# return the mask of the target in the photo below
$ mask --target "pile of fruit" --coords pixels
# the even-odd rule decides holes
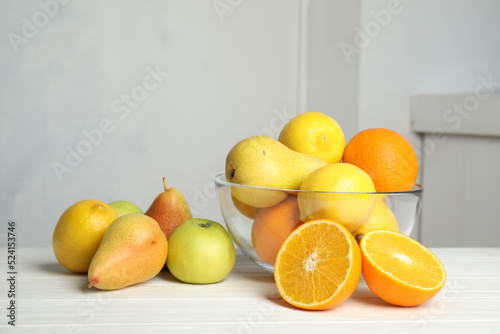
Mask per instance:
[[[415,151],[407,139],[393,130],[379,128],[360,131],[346,144],[342,129],[332,117],[318,112],[307,112],[294,117],[281,130],[278,140],[264,136],[253,136],[238,142],[227,154],[225,173],[226,181],[237,184],[231,187],[231,196],[235,207],[244,215],[252,219],[251,239],[255,251],[262,261],[274,266],[274,277],[281,296],[291,304],[304,309],[326,309],[340,304],[352,294],[358,284],[361,272],[370,290],[389,303],[402,306],[418,305],[432,298],[443,287],[446,277],[443,265],[426,247],[399,232],[398,222],[384,199],[389,193],[407,191],[414,187],[418,173],[418,161]]]
[[[107,204],[97,200],[83,200],[72,205],[61,216],[55,228],[52,242],[55,255],[60,264],[74,272],[88,274],[88,287],[95,287],[102,290],[110,290],[119,289],[145,281],[157,275],[163,269],[168,270],[180,281],[199,284],[214,283],[223,280],[233,269],[235,262],[235,247],[229,235],[222,225],[213,221],[193,217],[187,202],[182,193],[175,188],[168,188],[163,178],[164,191],[155,198],[148,210],[144,214],[139,207],[128,201],[117,201]]]
[[[227,155],[225,172],[227,181],[243,186],[232,186],[231,191],[233,203],[240,212],[253,220],[251,236],[254,249],[262,260],[274,266],[274,277],[279,293],[290,304],[306,309],[327,309],[343,303],[355,290],[362,274],[369,288],[378,296],[390,303],[402,306],[418,305],[431,299],[444,285],[446,275],[443,265],[428,249],[416,241],[398,232],[398,222],[384,200],[388,193],[412,190],[418,174],[418,161],[411,144],[399,133],[386,129],[370,129],[359,132],[346,144],[342,129],[333,118],[318,112],[307,112],[293,118],[283,127],[278,140],[263,136],[254,136],[238,142]],[[230,236],[219,223],[194,217],[182,193],[174,188],[168,188],[163,179],[164,191],[156,197],[146,212],[128,201],[118,201],[107,204],[97,200],[83,200],[69,207],[60,218],[53,233],[53,248],[57,260],[70,271],[88,274],[88,286],[104,290],[119,289],[148,280],[166,269],[182,282],[202,284],[220,282],[231,272],[235,263],[235,248]]]

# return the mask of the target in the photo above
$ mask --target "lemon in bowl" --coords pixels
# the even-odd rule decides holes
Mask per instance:
[[[330,116],[320,112],[310,111],[298,115],[287,122],[280,132],[278,140],[291,149],[295,151],[315,156],[329,163],[336,163],[341,162],[345,146],[345,138],[342,130],[338,123]]]
[[[376,197],[373,193],[375,192],[375,187],[369,175],[361,169],[352,164],[342,163],[336,163],[327,165],[316,170],[303,180],[300,191],[297,195],[301,218],[304,222],[317,219],[331,219],[343,225],[351,232],[361,227],[369,218],[375,206]]]

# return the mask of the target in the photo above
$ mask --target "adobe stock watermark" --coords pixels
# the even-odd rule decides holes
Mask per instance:
[[[352,43],[343,42],[339,44],[339,46],[348,64],[351,63],[353,54],[359,55],[362,49],[364,49],[369,46],[373,39],[379,36],[383,30],[389,26],[393,22],[393,18],[404,11],[404,7],[400,0],[389,0],[385,9],[377,10],[379,11],[371,10],[370,13],[372,19],[367,22],[362,29],[357,26],[353,27],[355,32]]]
[[[109,304],[113,299],[112,297],[114,292],[112,291],[108,291],[103,293],[101,292],[97,294],[95,299],[88,299],[80,303],[73,319],[79,323],[66,323],[64,329],[64,333],[68,334],[71,333],[81,333],[82,329],[81,324],[87,324],[91,323],[96,319],[96,315],[102,312],[105,306]]]
[[[422,307],[418,308],[410,319],[411,330],[402,332],[399,334],[420,333],[425,333],[427,330],[429,325],[433,320],[437,320],[446,310],[448,306],[453,304],[456,299],[460,296],[464,287],[459,285],[458,278],[453,278],[455,279],[447,281],[439,293]]]
[[[214,180],[217,173],[212,171],[208,173],[209,180],[201,189],[197,188],[193,188],[193,197],[191,205],[191,209],[193,216],[197,216],[210,205],[211,201],[217,198],[217,191]],[[272,138],[277,137],[283,126],[292,118],[297,115],[294,113],[289,113],[285,105],[281,110],[277,108],[273,108],[272,111],[273,115],[269,121],[268,127],[262,129],[256,134],[263,136],[268,136]],[[221,170],[224,168],[221,164]]]
[[[500,81],[494,81],[493,75],[490,74],[486,77],[480,75],[477,79],[478,83],[474,89],[474,93],[468,95],[459,103],[455,103],[444,111],[442,118],[445,123],[450,124],[451,129],[455,130],[459,129],[466,120],[477,111],[482,101],[489,99],[497,91],[500,86]],[[417,148],[426,156],[428,156],[434,153],[438,144],[446,142],[448,138],[443,128],[435,128],[432,132],[425,137],[422,143],[422,146]]]
[[[38,4],[41,9],[37,11],[29,18],[25,16],[21,17],[21,27],[19,31],[21,33],[9,32],[6,36],[9,41],[11,46],[16,53],[20,53],[20,46],[25,45],[39,34],[40,30],[47,26],[50,20],[59,14],[62,5],[67,5],[71,0],[39,0]]]
[[[123,121],[128,118],[133,110],[148,97],[149,93],[156,89],[170,74],[161,70],[158,64],[154,67],[146,66],[146,73],[143,77],[141,83],[136,85],[127,93],[123,93],[112,101],[110,105],[111,112],[114,113],[117,119],[105,118],[101,119],[97,126],[89,130],[84,128],[81,132],[81,140],[73,147],[69,145],[65,146],[66,153],[64,161],[53,161],[51,166],[57,179],[62,183],[64,174],[70,173],[81,164],[84,158],[92,154],[94,148],[100,146],[103,142],[106,136],[112,133],[116,128],[119,121]]]
[[[468,119],[478,108],[481,102],[491,97],[491,96],[496,90],[496,88],[500,87],[500,82],[494,82],[492,73],[486,78],[481,76],[477,78],[478,84],[475,88],[474,93],[465,97],[461,103],[456,103],[450,108],[445,111],[443,115],[443,120],[448,123],[452,123],[451,128],[456,130],[456,129],[460,128],[464,120]]]
[[[276,304],[275,304],[267,299],[281,299],[281,297],[277,291],[274,291],[271,296],[263,300],[254,303],[254,311],[248,313],[245,318],[239,318],[236,333],[241,334],[250,334],[258,332],[259,327],[263,325],[266,320],[271,318],[274,314],[277,308]]]
[[[243,0],[213,0],[212,5],[218,16],[221,21],[225,21],[225,15],[230,12],[232,12],[238,7],[242,4]]]
[[[283,106],[281,110],[275,107],[272,110],[273,115],[269,121],[268,127],[261,129],[257,134],[261,136],[267,136],[276,139],[284,125],[293,117],[297,116],[297,114],[292,112],[288,112],[287,107]]]

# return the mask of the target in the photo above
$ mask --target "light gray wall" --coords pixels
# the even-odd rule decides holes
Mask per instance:
[[[401,0],[371,0],[363,2],[361,30],[368,33],[367,42],[360,49],[362,53],[360,66],[359,105],[359,128],[378,127],[387,127],[396,129],[404,135],[416,146],[420,145],[418,136],[412,132],[410,124],[410,96],[420,94],[466,94],[475,89],[479,77],[493,75],[500,80],[500,40],[496,34],[500,29],[500,22],[497,15],[500,11],[500,2],[495,0],[441,0],[437,1],[425,0],[421,1]],[[383,19],[383,12],[389,12],[392,7],[392,13],[388,19]],[[395,7],[390,4],[400,4]]]
[[[272,0],[232,1],[152,0],[143,2],[114,0],[106,1],[73,1],[44,9],[42,4],[53,1],[0,2],[0,122],[2,162],[0,166],[0,219],[4,228],[8,219],[17,220],[19,244],[29,246],[50,245],[54,227],[63,210],[79,200],[92,198],[108,202],[120,199],[130,200],[146,210],[157,194],[162,191],[162,177],[185,194],[195,216],[222,221],[218,201],[214,191],[213,176],[223,170],[227,152],[239,140],[255,134],[277,136],[282,125],[292,117],[308,108],[302,84],[307,63],[307,35],[310,11],[308,1]],[[354,111],[317,105],[324,112],[348,122]],[[353,72],[346,71],[329,81],[337,86],[353,78]],[[347,13],[359,7],[359,2],[345,3],[336,9]],[[355,106],[356,89],[354,85],[343,103]],[[148,77],[153,70],[161,72],[158,82]],[[71,157],[69,151],[79,151],[86,155],[79,158]],[[94,145],[84,134],[94,133]],[[5,241],[6,228],[0,231],[0,240]],[[347,32],[334,32],[338,40]],[[129,107],[125,95],[132,95]]]
[[[464,189],[466,182],[480,184],[484,183],[484,172],[488,170],[475,163],[476,171],[469,170],[467,181],[459,171],[465,168],[465,161],[455,167],[451,162],[460,162],[460,155],[449,155],[447,164],[436,156],[450,154],[454,141],[451,136],[444,141],[434,140],[432,136],[422,137],[411,130],[410,101],[413,95],[465,95],[474,94],[476,88],[490,79],[497,84],[492,88],[498,92],[500,88],[500,40],[497,33],[500,29],[500,0],[460,0],[418,1],[402,0],[398,1],[371,0],[362,2],[362,30],[371,34],[361,49],[359,97],[359,130],[375,126],[395,129],[407,137],[415,147],[421,164],[428,162],[433,164],[432,170],[421,165],[418,181],[424,184],[423,219],[427,220],[418,225],[413,236],[433,246],[481,246],[480,238],[472,242],[464,242],[472,239],[463,234],[472,226],[489,226],[471,220],[460,223],[442,220],[445,216],[452,220],[455,213],[445,214],[446,208],[462,207],[466,194],[456,194],[455,187],[451,188],[446,185],[451,176],[459,189]],[[495,149],[499,139],[482,139],[490,141],[485,147],[491,147],[491,154],[484,156],[483,164],[497,167],[500,148]],[[469,217],[476,216],[479,220],[494,216],[494,209],[486,213],[471,201],[467,205]],[[458,223],[456,232],[451,232],[452,236],[428,238],[436,224],[440,225],[435,231],[441,231]],[[463,117],[455,113],[447,118],[460,118],[464,127],[474,127],[475,119]],[[493,187],[484,190],[479,198],[493,198],[495,191]],[[472,140],[468,147],[477,145],[473,138],[461,138],[466,141]],[[427,226],[427,232],[418,231],[421,226]],[[489,230],[498,236],[498,229]],[[491,241],[482,245],[494,245]],[[383,14],[392,11],[389,17]],[[455,119],[447,123],[456,124]],[[442,161],[436,168],[436,161]],[[436,200],[442,202],[442,207],[438,204]],[[492,180],[491,185],[497,184]]]
[[[322,111],[337,119],[349,140],[357,131],[371,127],[386,127],[401,132],[418,147],[420,139],[410,128],[409,99],[413,94],[464,93],[475,87],[478,76],[492,73],[499,77],[499,1],[442,0],[438,1],[263,0],[241,1],[215,0],[83,1],[63,1],[57,6],[43,6],[53,0],[0,2],[0,149],[3,154],[0,175],[0,240],[5,241],[7,219],[18,221],[19,244],[29,246],[50,245],[53,229],[61,213],[74,202],[91,197],[106,202],[121,199],[130,200],[145,209],[162,189],[161,178],[184,193],[196,216],[222,221],[213,185],[213,175],[223,170],[226,153],[238,140],[255,134],[278,135],[279,128],[294,115],[309,110]],[[366,46],[346,55],[346,45],[356,46],[359,31],[369,27],[378,29],[372,11],[390,10],[395,3],[400,5],[388,23],[384,21]],[[79,149],[87,155],[78,160],[66,160],[70,151]],[[147,76],[156,70],[166,74],[156,83]],[[69,167],[59,178],[53,167],[58,163]],[[86,131],[95,134],[94,144],[87,145]],[[134,95],[137,102],[126,106],[126,95]],[[108,132],[101,137],[94,130],[100,127]]]
[[[313,0],[309,5],[307,49],[307,91],[305,105],[307,110],[318,110],[332,115],[341,126],[346,138],[350,138],[358,131],[358,107],[360,55],[354,54],[347,61],[342,50],[339,46],[352,38],[354,27],[360,25],[362,10],[361,1],[347,1]]]

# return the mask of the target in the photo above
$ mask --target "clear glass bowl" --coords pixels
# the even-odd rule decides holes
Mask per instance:
[[[275,267],[270,260],[264,261],[256,252],[252,239],[252,227],[256,213],[260,210],[243,204],[236,198],[235,193],[240,198],[244,198],[248,194],[249,198],[272,199],[282,204],[285,199],[291,202],[295,201],[296,196],[301,218],[297,221],[319,218],[329,218],[341,222],[352,231],[358,228],[371,214],[377,198],[382,199],[387,207],[391,210],[398,223],[400,232],[406,235],[411,233],[416,223],[421,210],[423,189],[422,185],[415,185],[412,190],[401,192],[373,193],[341,193],[277,189],[248,186],[227,182],[224,173],[220,173],[215,178],[215,183],[219,191],[222,214],[229,233],[242,252],[254,262],[266,270],[272,272]],[[274,224],[280,224],[279,219],[290,220],[290,216],[284,211],[272,216]],[[284,224],[290,224],[289,220]]]

